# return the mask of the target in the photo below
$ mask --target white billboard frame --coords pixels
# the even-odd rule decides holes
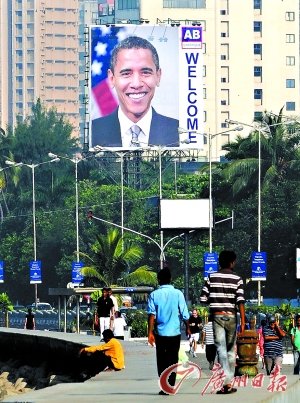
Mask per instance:
[[[209,218],[211,217],[211,228],[213,221],[213,212],[212,205],[210,211],[210,199],[160,199],[160,230],[171,229],[175,229],[188,230],[204,228],[210,228]]]

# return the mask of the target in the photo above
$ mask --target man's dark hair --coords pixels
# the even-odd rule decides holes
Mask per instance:
[[[231,251],[225,250],[221,252],[219,256],[219,264],[221,268],[227,268],[231,265],[230,264],[236,261],[236,255],[234,251]]]
[[[169,284],[171,281],[171,273],[169,268],[164,268],[160,270],[157,275],[158,282],[160,285]]]
[[[147,49],[151,51],[152,55],[153,61],[156,67],[156,70],[159,70],[160,67],[159,62],[159,57],[157,51],[153,45],[147,40],[143,38],[136,36],[130,36],[118,43],[114,49],[113,50],[111,56],[110,65],[110,69],[114,74],[114,69],[117,62],[117,57],[120,50],[125,49]]]
[[[110,339],[114,337],[113,331],[110,329],[105,329],[102,333],[103,339]]]

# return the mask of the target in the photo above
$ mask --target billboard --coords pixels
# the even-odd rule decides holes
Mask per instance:
[[[90,27],[90,46],[89,91],[90,99],[89,143],[90,149],[97,147],[125,149],[146,148],[153,146],[162,146],[166,148],[203,148],[203,83],[202,27],[174,27],[167,25],[138,25],[129,24],[109,26],[103,25]]]
[[[209,228],[209,206],[210,202],[209,199],[190,199],[186,200],[180,199],[160,199],[160,229],[188,229]],[[211,215],[212,223],[213,221],[213,212]]]

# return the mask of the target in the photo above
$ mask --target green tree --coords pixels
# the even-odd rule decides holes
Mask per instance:
[[[132,285],[145,284],[149,285],[156,284],[156,275],[146,266],[140,267],[134,272],[131,267],[140,260],[143,254],[142,250],[139,246],[135,245],[125,236],[122,237],[121,233],[116,229],[109,229],[106,235],[96,235],[96,242],[91,246],[91,254],[80,253],[91,264],[82,268],[82,273],[86,278],[95,279],[102,285],[128,284],[130,279]]]
[[[250,192],[257,188],[258,168],[259,170],[258,152],[259,136],[261,141],[261,161],[260,161],[262,181],[262,189],[267,187],[272,183],[279,183],[288,178],[295,179],[299,175],[300,167],[300,162],[298,146],[300,139],[300,132],[298,129],[298,124],[293,124],[285,123],[282,119],[282,109],[278,116],[266,113],[263,116],[260,130],[254,129],[246,139],[238,138],[235,142],[225,145],[223,149],[228,150],[227,158],[239,158],[232,161],[224,171],[227,178],[233,183],[232,187],[234,195],[241,193],[246,189]]]
[[[4,314],[5,322],[5,326],[8,327],[9,325],[8,316],[8,312],[13,310],[13,306],[7,294],[5,293],[1,293],[0,296],[0,311]]]

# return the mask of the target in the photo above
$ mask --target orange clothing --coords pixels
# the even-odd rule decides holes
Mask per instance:
[[[90,352],[92,353],[98,351],[103,351],[105,355],[111,357],[112,362],[115,368],[118,369],[123,369],[125,366],[123,349],[121,344],[117,339],[113,338],[104,344],[93,346],[88,347],[84,348],[85,353],[86,352]]]

